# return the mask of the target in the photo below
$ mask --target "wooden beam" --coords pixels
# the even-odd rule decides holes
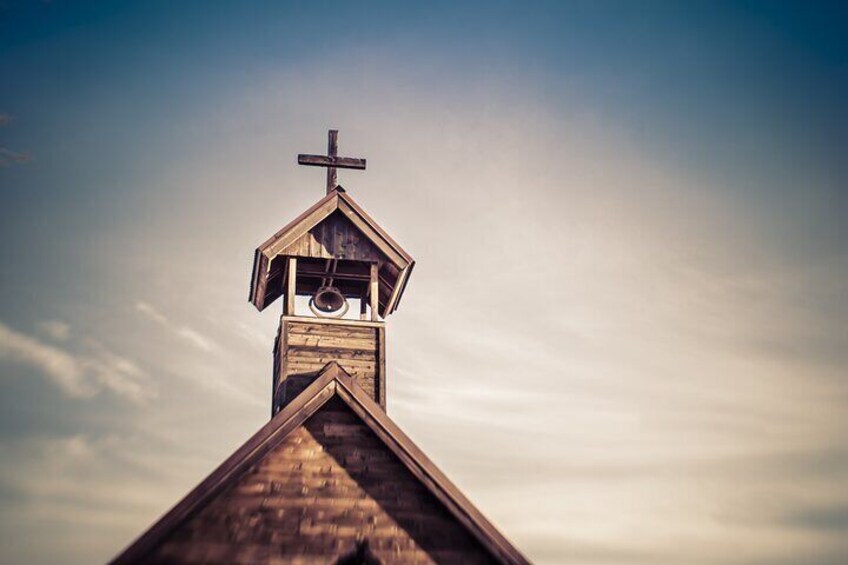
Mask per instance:
[[[339,367],[340,375],[337,380],[336,392],[360,418],[397,457],[410,472],[430,491],[463,526],[468,529],[495,558],[495,562],[507,565],[529,565],[529,561],[513,546],[503,536],[413,442],[407,437],[378,404],[361,391],[343,369]]]
[[[410,273],[414,265],[414,261],[400,271],[386,306],[385,314],[387,316],[395,311],[397,304],[404,289]]]
[[[310,323],[333,325],[356,327],[385,327],[385,322],[378,321],[376,322],[368,321],[363,321],[352,319],[314,318],[316,317],[294,316],[287,316],[283,315],[281,319]]]
[[[377,329],[378,348],[377,349],[377,375],[375,379],[379,385],[378,400],[381,407],[386,412],[386,358],[385,335],[385,328],[381,327]]]
[[[360,298],[360,320],[368,320],[367,311],[367,296],[368,290],[367,292],[367,288],[362,294]]]
[[[329,156],[306,154],[300,154],[298,157],[298,164],[311,166],[315,166],[339,168],[358,169],[362,170],[366,168],[366,159],[334,156]]]
[[[339,272],[329,273],[325,270],[321,270],[311,269],[307,267],[300,271],[299,276],[304,277],[326,278],[330,277],[336,279],[362,281],[370,281],[370,274],[363,274]]]
[[[289,257],[287,261],[287,284],[285,296],[284,310],[284,314],[294,316],[295,312],[296,282],[297,272],[297,258],[293,257]]]
[[[370,288],[369,293],[370,297],[371,319],[373,321],[378,321],[379,297],[379,286],[378,263],[371,263],[370,280]]]
[[[266,294],[267,290],[268,274],[270,266],[270,262],[257,248],[254,258],[254,266],[251,283],[251,293],[249,299],[260,312],[266,307]]]
[[[338,130],[332,129],[328,131],[328,150],[327,155],[329,159],[334,160],[338,154]],[[337,168],[334,166],[328,166],[327,171],[327,176],[326,191],[328,195],[333,191],[338,184],[337,179]]]
[[[393,249],[403,257],[403,262],[397,264],[399,268],[404,266],[413,260],[411,256],[406,253],[369,215],[350,197],[344,194],[340,194],[340,199],[352,209],[355,213],[375,229],[379,233],[380,237],[386,241]]]
[[[260,246],[259,250],[267,257],[272,260],[293,242],[326,218],[338,208],[338,199],[336,194],[326,196],[275,234]]]
[[[338,130],[331,129],[328,133],[328,147],[327,156],[307,154],[298,154],[298,163],[302,165],[319,166],[327,168],[327,194],[329,194],[338,188],[337,177],[337,168],[358,169],[366,169],[366,159],[342,157],[338,157]]]
[[[404,268],[409,263],[389,244],[389,240],[380,233],[360,216],[356,210],[347,204],[347,200],[343,200],[340,196],[338,210],[344,214],[374,245],[400,269]]]

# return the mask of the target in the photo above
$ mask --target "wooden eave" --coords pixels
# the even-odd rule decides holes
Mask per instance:
[[[291,244],[337,210],[359,229],[366,237],[399,271],[398,278],[387,301],[381,305],[381,315],[385,316],[393,312],[396,308],[414,261],[410,255],[390,236],[339,186],[280,230],[256,249],[253,267],[249,300],[261,311],[279,296],[276,292],[269,296],[267,286],[272,261]]]
[[[497,562],[514,565],[530,563],[473,505],[459,490],[363,390],[355,383],[354,379],[335,362],[330,362],[322,369],[317,379],[237,450],[205,479],[110,563],[117,565],[143,562],[146,556],[165,541],[179,526],[198,512],[216,496],[235,484],[238,479],[334,396],[339,396],[404,465],[488,551]]]

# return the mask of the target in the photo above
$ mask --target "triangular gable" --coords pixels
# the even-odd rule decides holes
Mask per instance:
[[[285,253],[286,249],[309,233],[312,229],[338,211],[386,258],[389,266],[387,270],[390,274],[385,281],[391,289],[381,306],[381,314],[387,315],[393,312],[396,308],[414,262],[411,256],[407,253],[339,186],[334,190],[284,227],[256,249],[249,300],[261,311],[280,296],[282,292],[282,270],[271,268],[274,258]]]
[[[219,496],[235,485],[251,469],[285,440],[299,429],[328,402],[342,402],[404,466],[419,483],[443,505],[445,510],[480,544],[495,562],[514,564],[528,563],[521,553],[506,540],[388,417],[373,400],[369,398],[337,363],[332,362],[325,367],[316,381],[261,429],[172,509],[112,562],[117,564],[142,562],[184,524]]]
[[[289,256],[328,259],[334,258],[348,260],[384,263],[389,261],[388,257],[350,220],[341,211],[337,209],[305,233],[293,241],[280,251],[281,255]]]

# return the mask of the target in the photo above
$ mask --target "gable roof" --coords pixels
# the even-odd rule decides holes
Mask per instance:
[[[390,292],[385,300],[381,301],[380,314],[385,317],[396,309],[414,263],[413,258],[378,225],[345,191],[340,185],[280,230],[256,249],[255,253],[249,300],[260,311],[273,302],[282,294],[282,272],[281,265],[276,265],[275,258],[284,253],[286,248],[337,211],[355,226],[379,251],[385,258],[387,264],[391,266],[381,276],[381,283],[389,288]]]
[[[401,462],[421,484],[435,496],[455,519],[464,526],[500,564],[525,564],[529,562],[473,505],[400,429],[375,402],[357,385],[352,377],[334,361],[327,364],[314,382],[256,433],[176,505],[111,562],[115,564],[139,563],[185,522],[209,503],[213,498],[235,484],[239,478],[332,398],[340,398],[353,412]]]

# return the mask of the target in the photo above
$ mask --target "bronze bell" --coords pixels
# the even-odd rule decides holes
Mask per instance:
[[[316,315],[321,315],[315,309],[326,314],[334,313],[345,307],[343,312],[337,315],[342,316],[347,310],[348,303],[346,299],[340,291],[336,287],[327,285],[319,288],[310,300],[310,307]]]

